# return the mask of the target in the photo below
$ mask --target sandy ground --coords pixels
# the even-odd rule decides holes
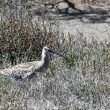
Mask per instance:
[[[95,22],[92,21],[92,22],[86,18],[86,16],[85,16],[80,19],[74,18],[76,19],[68,19],[67,20],[68,16],[66,16],[62,18],[58,21],[59,25],[60,32],[63,32],[66,38],[69,35],[67,34],[75,36],[79,36],[79,33],[81,33],[83,37],[86,37],[88,42],[90,42],[92,38],[97,39],[95,40],[102,41],[107,40],[109,43],[110,39],[110,20],[109,16],[105,19],[107,20],[102,21],[100,17],[97,21],[93,21]],[[36,20],[36,17],[35,18]]]
[[[99,41],[103,41],[105,40],[110,41],[110,24],[108,23],[84,23],[79,20],[75,19],[77,20],[71,20],[65,21],[61,20],[60,22],[60,26],[61,32],[62,30],[65,34],[66,37],[68,34],[77,36],[78,34],[79,33],[80,33],[85,37],[87,38],[87,41],[91,41],[92,38],[94,38],[98,40]]]
[[[61,32],[63,32],[66,37],[69,35],[67,34],[78,36],[80,32],[83,36],[84,37],[86,37],[88,42],[90,42],[92,38],[99,40],[97,41],[102,41],[107,40],[109,43],[110,39],[110,6],[105,6],[107,7],[101,7],[101,9],[97,8],[96,9],[96,10],[88,12],[84,14],[81,14],[74,11],[76,10],[70,10],[70,13],[68,14],[61,14],[57,15],[53,14],[50,14],[51,17],[49,18],[55,18],[60,20],[58,20],[59,26],[59,28]],[[36,18],[37,17],[33,18],[36,19]]]

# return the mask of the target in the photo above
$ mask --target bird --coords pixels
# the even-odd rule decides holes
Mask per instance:
[[[49,66],[50,59],[49,58],[50,54],[53,53],[51,54],[56,54],[61,57],[65,58],[65,56],[53,50],[47,46],[43,47],[41,56],[41,60],[40,61],[36,61],[24,63],[19,64],[14,66],[10,68],[4,69],[1,70],[0,73],[7,77],[9,79],[13,81],[13,80],[16,81],[17,81],[22,84],[25,79],[32,79],[38,72],[43,73],[41,72],[46,72]]]

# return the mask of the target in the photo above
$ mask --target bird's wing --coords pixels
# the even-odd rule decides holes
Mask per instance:
[[[19,64],[15,66],[11,67],[13,68],[8,69],[4,69],[0,71],[1,74],[8,76],[15,77],[17,79],[21,79],[19,78],[23,79],[27,77],[32,74],[35,70],[36,68],[36,71],[38,67],[39,69],[39,65],[37,64],[40,64],[36,61],[37,62],[32,62]]]

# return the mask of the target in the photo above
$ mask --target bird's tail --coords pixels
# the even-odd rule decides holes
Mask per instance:
[[[12,72],[8,70],[10,69],[6,70],[8,69],[3,69],[5,70],[0,70],[0,74],[4,76],[5,79],[10,81],[15,82],[19,85],[25,85],[24,81],[20,79],[18,79],[14,76],[10,74],[8,74]]]
[[[10,81],[18,83],[16,84],[19,85],[23,85],[21,86],[25,85],[24,81],[20,79],[18,80],[14,77],[10,75],[8,76],[5,77],[5,78]]]

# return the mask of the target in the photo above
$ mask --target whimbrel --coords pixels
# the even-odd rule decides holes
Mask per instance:
[[[49,54],[51,53],[56,54],[60,56],[66,58],[61,54],[59,53],[54,51],[46,46],[44,47],[43,47],[42,51],[41,60],[39,61],[35,61],[26,63],[22,63],[14,66],[11,68],[1,70],[0,73],[4,75],[10,79],[14,80],[15,81],[21,81],[27,79],[31,79],[35,76],[37,72],[46,72],[47,68],[48,70],[49,62]]]

